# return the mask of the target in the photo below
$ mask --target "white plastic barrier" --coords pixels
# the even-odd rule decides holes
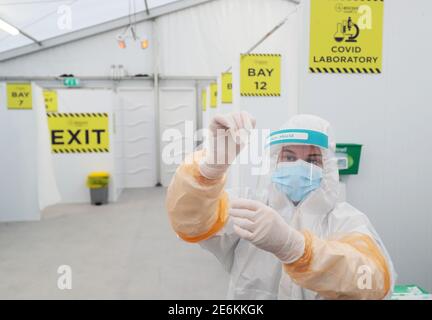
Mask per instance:
[[[0,162],[0,221],[18,221],[39,220],[41,216],[41,211],[47,206],[57,203],[60,199],[54,176],[53,167],[48,135],[47,119],[45,109],[45,105],[41,88],[34,84],[31,85],[32,91],[32,110],[9,110],[7,106],[6,83],[0,83],[0,147],[2,154]]]

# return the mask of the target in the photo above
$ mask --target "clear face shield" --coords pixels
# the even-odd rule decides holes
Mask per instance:
[[[260,178],[257,189],[262,190],[266,189],[272,192],[276,198],[289,199],[295,206],[303,201],[319,187],[323,178],[324,158],[327,151],[328,143],[328,139],[326,135],[319,132],[307,130],[283,130],[271,134],[267,146],[267,162],[263,168],[263,173]]]

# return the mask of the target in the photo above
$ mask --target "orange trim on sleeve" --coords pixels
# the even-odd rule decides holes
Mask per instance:
[[[201,235],[192,237],[188,236],[188,235],[177,232],[177,235],[184,241],[192,243],[196,243],[207,239],[211,237],[222,229],[225,225],[228,219],[228,197],[225,191],[219,201],[218,212],[218,217],[215,223],[208,231]]]
[[[309,231],[305,231],[301,233],[303,233],[305,240],[305,248],[303,256],[296,261],[290,264],[284,264],[284,269],[288,274],[297,273],[301,273],[306,272],[309,270],[312,260],[313,253],[312,250],[312,236],[310,232]]]
[[[328,246],[339,244],[339,245],[348,246],[353,250],[357,251],[366,259],[367,259],[376,266],[377,270],[382,274],[384,295],[378,294],[380,295],[372,298],[375,299],[384,299],[390,290],[390,272],[386,261],[379,247],[371,237],[367,235],[359,233],[351,233],[337,239],[327,241]],[[311,270],[312,264],[319,261],[315,260],[313,252],[313,235],[309,232],[304,232],[305,240],[305,253],[300,259],[293,263],[284,265],[284,271],[293,279],[303,279],[303,285],[305,284],[303,276],[310,272],[318,274],[323,274],[329,272],[329,267],[332,265],[328,265],[326,269],[315,270]],[[341,298],[344,295],[336,294],[337,292],[328,291],[318,292],[325,297],[335,299]],[[309,285],[304,287],[315,291],[313,287]],[[381,288],[377,288],[380,292],[381,292]],[[358,298],[362,296],[354,296]]]
[[[358,233],[353,233],[345,236],[337,241],[339,241],[350,245],[367,257],[371,259],[375,264],[382,274],[384,279],[384,289],[385,293],[382,298],[384,298],[388,293],[390,289],[390,274],[388,266],[386,261],[380,249],[379,248],[370,236]]]

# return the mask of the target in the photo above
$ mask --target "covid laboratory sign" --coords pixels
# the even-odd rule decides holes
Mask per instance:
[[[354,1],[338,0],[311,0],[310,53],[310,73],[355,73],[378,74],[382,72],[382,45],[384,0],[358,0]]]

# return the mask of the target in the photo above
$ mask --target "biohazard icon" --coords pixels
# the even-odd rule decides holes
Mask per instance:
[[[357,39],[360,34],[360,29],[357,24],[353,23],[353,22],[350,16],[348,20],[344,20],[342,23],[338,23],[337,26],[337,30],[335,34],[334,35],[334,39],[338,42],[343,42],[341,41],[350,42],[357,42]]]

